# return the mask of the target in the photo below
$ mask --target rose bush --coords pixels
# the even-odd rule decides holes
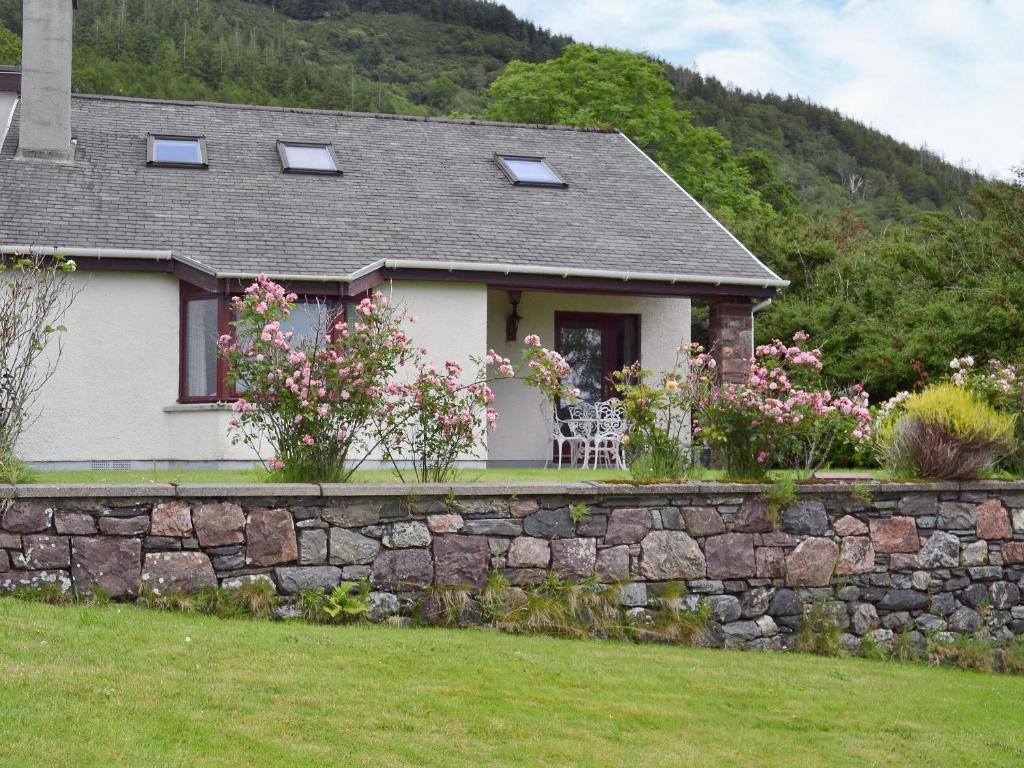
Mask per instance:
[[[232,437],[258,451],[264,439],[276,454],[265,462],[278,479],[288,481],[343,482],[374,452],[391,462],[401,477],[407,464],[418,481],[439,481],[449,478],[460,457],[473,454],[483,445],[487,429],[498,424],[490,383],[495,378],[519,378],[553,398],[573,395],[563,390],[570,369],[560,355],[543,347],[538,336],[527,337],[520,369],[493,351],[474,363],[474,375],[464,381],[462,365],[448,360],[443,371],[423,361],[427,351],[414,346],[402,326],[414,319],[377,292],[355,305],[350,322],[338,315],[313,336],[299,339],[283,328],[294,309],[297,297],[262,275],[241,296],[232,298],[233,333],[220,338],[220,349],[228,364],[228,380],[240,394],[233,406]]]
[[[741,383],[714,385],[695,411],[694,437],[717,449],[725,464],[728,476],[739,479],[764,479],[769,468],[787,468],[811,472],[823,466],[832,450],[844,442],[859,448],[869,445],[872,418],[868,406],[868,394],[857,385],[847,393],[835,395],[824,385],[820,349],[806,347],[809,336],[799,331],[789,345],[777,339],[756,348],[745,378]]]

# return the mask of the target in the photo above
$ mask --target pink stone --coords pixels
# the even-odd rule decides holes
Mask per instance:
[[[786,557],[786,583],[790,586],[827,586],[831,580],[839,554],[839,548],[830,538],[808,537]]]
[[[739,509],[733,529],[738,532],[772,532],[774,527],[772,523],[767,517],[767,503],[764,499],[756,497],[746,499]]]
[[[1015,541],[1005,543],[1002,550],[1003,562],[1007,564],[1013,564],[1024,563],[1024,542]]]
[[[783,578],[785,575],[785,558],[783,549],[776,547],[758,547],[755,551],[756,575],[760,578]]]
[[[890,555],[890,571],[897,571],[916,570],[918,567],[918,559],[916,554],[903,554],[898,553]]]
[[[199,542],[202,547],[214,547],[240,543],[244,541],[245,516],[241,506],[232,503],[224,502],[200,505],[194,511],[194,525]]]
[[[283,564],[296,561],[298,556],[297,541],[291,514],[287,509],[255,509],[249,515],[246,526],[246,564],[259,567]]]
[[[875,552],[870,540],[867,536],[851,537],[841,539],[840,558],[836,568],[836,575],[851,575],[867,573],[874,569],[875,561]]]
[[[539,510],[539,503],[535,500],[517,500],[509,501],[509,509],[513,518],[524,518],[530,516]]]
[[[752,534],[730,533],[706,538],[704,544],[708,578],[716,579],[752,578],[756,573],[755,557]]]
[[[999,500],[993,498],[979,505],[976,510],[976,534],[979,538],[989,540],[996,540],[1011,539],[1013,534],[1009,516]]]
[[[190,505],[182,501],[172,501],[157,505],[153,510],[151,518],[151,532],[154,536],[177,537],[189,537],[193,536],[193,530]]]
[[[184,591],[195,591],[205,587],[217,586],[217,580],[208,556],[200,552],[163,552],[146,554],[142,571],[142,581],[145,588],[151,590],[155,593],[164,595]]]
[[[606,545],[632,544],[640,542],[652,528],[652,519],[651,510],[646,508],[629,508],[627,509],[616,509],[611,512],[604,539]]]
[[[915,521],[912,517],[898,516],[896,517],[870,520],[870,534],[873,546],[878,553],[914,553],[920,549],[921,544]]]
[[[866,536],[869,531],[868,526],[858,519],[850,515],[847,515],[837,520],[833,527],[836,534],[843,537],[848,536]]]
[[[427,516],[427,525],[430,530],[435,533],[456,533],[464,526],[464,520],[462,516],[458,514],[450,513],[452,514],[436,514]]]

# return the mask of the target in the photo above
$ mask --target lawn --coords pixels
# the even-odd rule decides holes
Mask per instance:
[[[1020,729],[1024,679],[892,663],[510,636],[482,630],[406,630],[366,626],[337,628],[159,613],[129,606],[48,606],[0,599],[0,764],[7,766],[474,766],[936,766],[1007,766],[1024,764]]]
[[[101,484],[139,484],[162,483],[185,484],[240,484],[268,482],[267,473],[260,469],[238,470],[180,470],[104,471],[83,470],[77,471],[32,471],[28,484],[71,484],[78,483]],[[546,468],[526,468],[463,469],[458,471],[452,483],[571,483],[612,481],[621,482],[629,480],[629,472],[614,469]],[[391,469],[356,470],[350,482],[355,483],[380,484],[401,482]],[[701,469],[691,473],[690,479],[707,481],[723,479],[724,473],[719,470]],[[770,473],[773,478],[786,476],[799,479],[802,475],[794,471],[778,470]],[[885,475],[879,470],[871,472],[881,480]]]

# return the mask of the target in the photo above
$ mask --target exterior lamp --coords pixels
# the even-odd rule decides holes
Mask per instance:
[[[506,342],[515,342],[518,338],[518,333],[519,323],[522,318],[518,313],[518,306],[521,300],[522,291],[509,291],[508,296],[511,307],[511,311],[506,320]]]

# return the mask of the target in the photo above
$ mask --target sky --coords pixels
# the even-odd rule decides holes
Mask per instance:
[[[582,42],[644,51],[748,90],[798,95],[830,107],[915,146],[926,145],[953,163],[961,162],[986,174],[1005,177],[1012,166],[1024,166],[1024,0],[841,0],[815,2],[784,0],[500,0],[520,16]]]

